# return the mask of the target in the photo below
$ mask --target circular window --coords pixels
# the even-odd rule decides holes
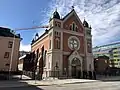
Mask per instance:
[[[73,36],[69,38],[68,41],[68,45],[70,49],[74,50],[78,50],[80,46],[79,39],[77,37]]]

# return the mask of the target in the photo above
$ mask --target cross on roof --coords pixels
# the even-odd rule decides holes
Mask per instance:
[[[72,6],[72,9],[74,9],[74,6]]]

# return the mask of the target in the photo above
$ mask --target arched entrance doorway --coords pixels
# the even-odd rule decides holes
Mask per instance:
[[[80,78],[81,76],[81,63],[79,59],[75,57],[75,59],[74,57],[71,63],[72,71],[72,77],[75,78]]]

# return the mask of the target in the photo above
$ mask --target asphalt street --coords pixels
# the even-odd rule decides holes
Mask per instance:
[[[39,87],[33,86],[23,86],[21,87],[13,87],[9,88],[11,87],[6,88],[4,87],[5,88],[0,88],[0,90],[44,90]]]
[[[12,88],[7,88],[3,87],[5,88],[0,88],[0,90],[4,89],[5,90],[120,90],[120,81],[103,82],[99,81],[101,82],[95,82],[87,83],[83,83],[69,84],[59,85],[45,86],[27,86]]]
[[[115,81],[113,82],[97,82],[87,83],[83,83],[69,84],[62,85],[48,86],[49,87],[44,86],[40,87],[42,86],[38,86],[44,90],[120,90],[120,81]]]

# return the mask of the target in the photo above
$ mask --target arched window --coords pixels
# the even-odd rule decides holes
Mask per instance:
[[[91,39],[88,39],[87,42],[87,50],[90,54],[92,51],[92,43]]]
[[[37,58],[39,58],[39,47],[36,52],[37,54]]]
[[[77,32],[78,31],[78,27],[76,25],[75,31]]]
[[[56,38],[56,49],[60,49],[60,42],[59,38]]]
[[[73,23],[72,26],[72,30],[75,31],[75,23]]]
[[[61,23],[56,21],[55,24],[55,26],[60,27],[61,27]]]
[[[69,29],[73,31],[78,31],[78,26],[73,22],[74,23],[70,24]]]
[[[57,26],[57,22],[55,22],[55,26]]]
[[[51,49],[51,41],[50,39],[49,45],[49,49]]]

